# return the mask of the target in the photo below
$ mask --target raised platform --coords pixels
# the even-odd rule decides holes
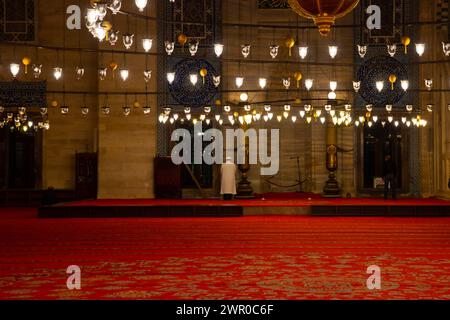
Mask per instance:
[[[317,197],[305,199],[297,198],[281,197],[277,199],[271,198],[262,198],[251,200],[243,200],[225,201],[212,199],[180,200],[139,199],[135,200],[102,200],[82,201],[43,207],[39,208],[39,217],[44,218],[104,217],[235,217],[245,215],[306,215],[329,216],[422,216],[426,217],[435,216],[450,216],[450,201],[435,199],[410,199],[390,200],[358,198],[354,199],[328,199]]]

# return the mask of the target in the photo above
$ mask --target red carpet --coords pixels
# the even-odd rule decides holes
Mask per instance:
[[[315,197],[310,199],[301,197],[295,197],[294,193],[291,197],[287,196],[279,198],[272,197],[262,198],[258,198],[250,200],[240,200],[226,201],[211,199],[184,199],[180,200],[168,199],[148,199],[114,200],[110,199],[96,200],[88,200],[68,203],[63,206],[211,206],[234,205],[246,207],[278,207],[301,206],[321,205],[326,206],[352,206],[356,205],[379,206],[403,206],[407,205],[418,206],[450,206],[450,201],[435,199],[410,199],[388,200],[372,198],[358,198],[348,199],[344,198],[334,199],[328,199],[319,197]]]
[[[261,216],[233,218],[79,219],[36,219],[34,211],[3,209],[0,213],[0,299],[229,299],[450,299],[450,218],[333,218],[302,216]],[[366,287],[366,267],[376,264],[382,268],[382,291],[369,291]],[[66,287],[66,267],[73,264],[82,268],[82,291],[69,291]]]

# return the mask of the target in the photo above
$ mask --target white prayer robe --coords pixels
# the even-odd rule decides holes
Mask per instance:
[[[228,162],[221,165],[221,194],[231,194],[235,195],[237,193],[236,190],[236,173],[237,169],[235,164],[230,162]]]

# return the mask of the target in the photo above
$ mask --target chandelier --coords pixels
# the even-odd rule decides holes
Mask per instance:
[[[309,19],[312,19],[318,28],[321,35],[326,36],[330,31],[335,22],[335,20],[343,17],[352,11],[358,4],[360,0],[343,0],[339,1],[331,0],[288,0],[289,3],[292,9],[298,14]]]

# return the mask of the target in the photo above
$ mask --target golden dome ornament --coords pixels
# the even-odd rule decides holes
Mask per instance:
[[[405,53],[406,55],[408,52],[408,46],[410,45],[411,41],[410,37],[406,36],[405,35],[402,39],[402,43],[404,47]]]
[[[25,56],[22,60],[22,62],[25,67],[25,74],[29,73],[28,72],[28,65],[30,65],[31,61],[31,59],[29,57]]]
[[[184,52],[184,48],[188,40],[187,36],[186,35],[181,33],[178,37],[178,39],[177,37],[178,42],[182,47],[183,52]]]
[[[297,83],[297,88],[300,88],[300,82],[302,79],[302,73],[299,71],[298,71],[294,73],[294,77]]]
[[[203,82],[204,85],[205,83],[205,79],[208,73],[207,69],[206,68],[202,68],[200,71],[200,74],[202,78]]]
[[[58,107],[58,101],[56,100],[52,100],[51,102],[51,106],[54,107]]]
[[[113,61],[113,62],[110,63],[109,68],[111,69],[113,77],[114,80],[115,77],[115,72],[118,68],[118,64],[117,63]]]
[[[391,84],[391,89],[393,92],[394,88],[394,85],[397,80],[397,76],[395,74],[391,74],[389,77],[389,81]]]
[[[137,99],[133,102],[133,107],[135,108],[139,108],[140,106],[140,104]]]
[[[359,4],[359,0],[342,0],[338,1],[334,0],[288,0],[288,2],[293,11],[302,16],[309,19],[312,19],[319,30],[319,33],[323,36],[327,36],[331,30],[332,25],[334,25],[336,20],[345,16],[351,12]]]
[[[295,39],[291,37],[287,37],[285,40],[285,46],[288,48],[289,52],[289,57],[293,56],[292,55],[292,48],[294,47],[295,43]]]

